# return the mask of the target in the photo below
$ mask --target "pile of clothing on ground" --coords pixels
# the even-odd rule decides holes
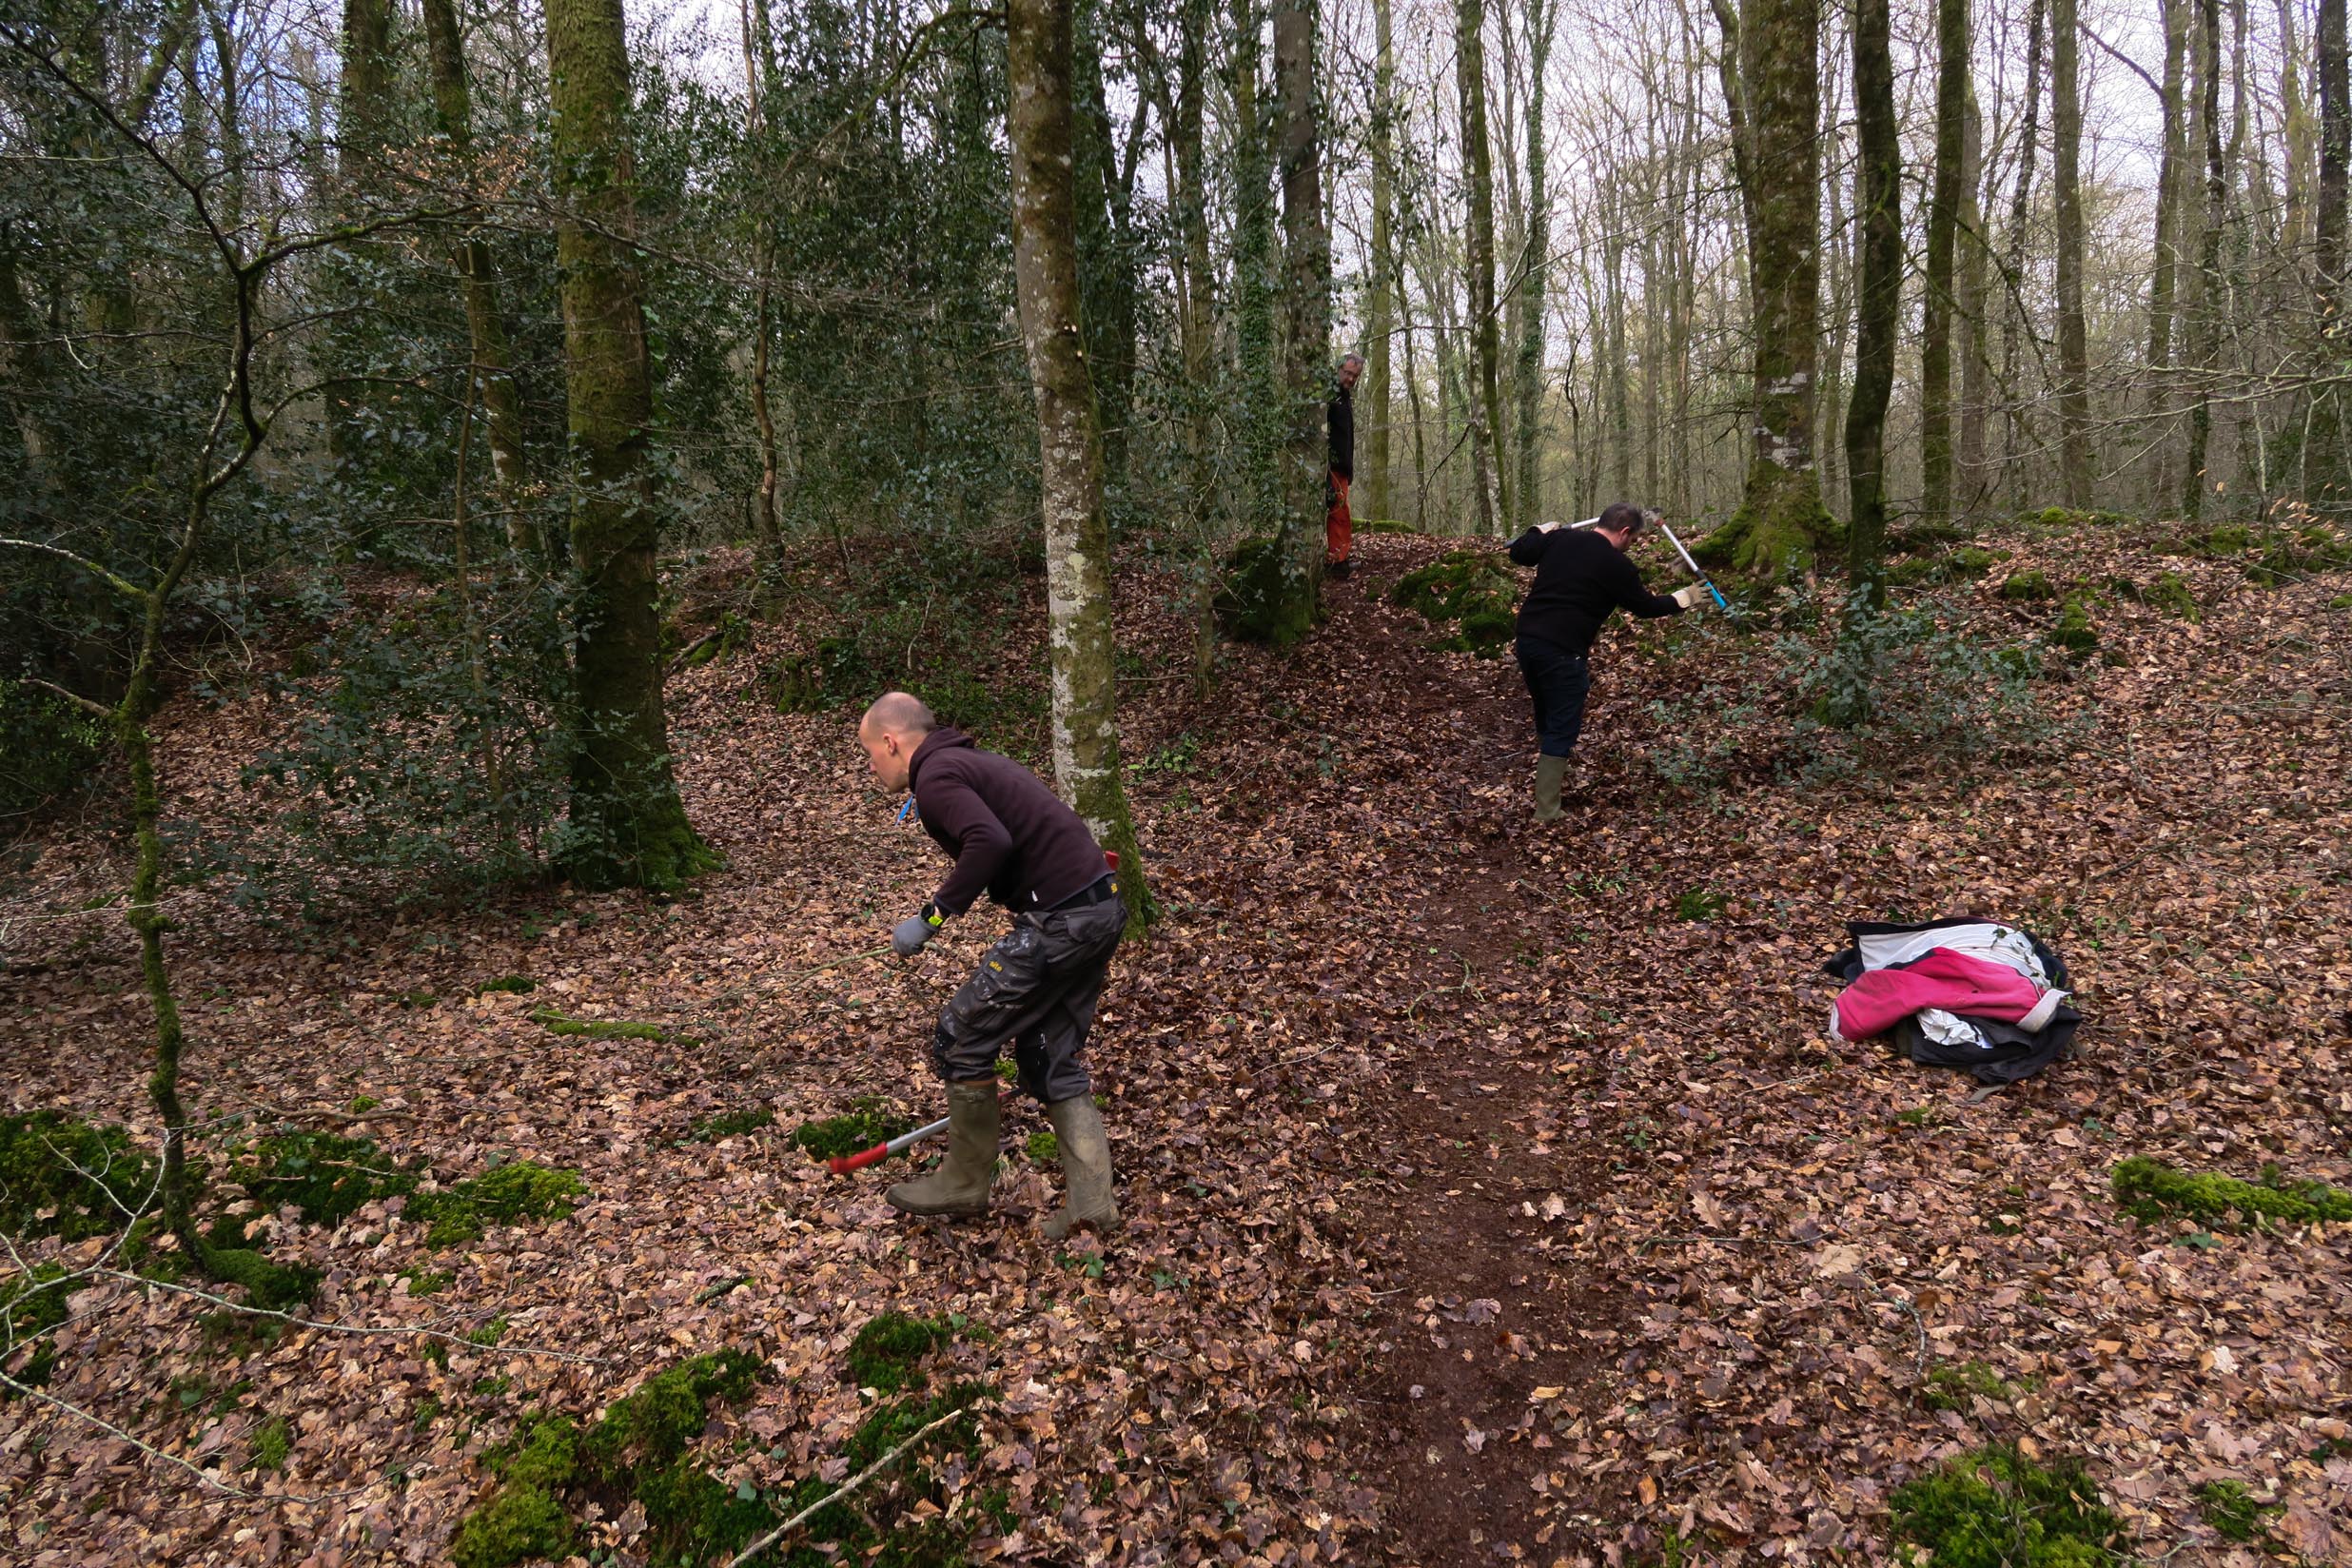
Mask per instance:
[[[1985,1085],[2011,1084],[2039,1071],[2069,1046],[2081,1023],[2081,1014],[2068,1003],[2069,981],[2063,962],[2038,937],[2021,928],[1976,917],[1958,917],[1919,924],[1849,922],[1852,945],[1824,967],[1847,986],[1833,1007],[1829,1033],[1842,1043],[1892,1031],[1893,1043],[1916,1063],[1964,1068]]]

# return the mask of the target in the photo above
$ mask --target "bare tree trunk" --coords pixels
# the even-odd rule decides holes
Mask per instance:
[[[1528,105],[1525,118],[1527,191],[1525,233],[1519,288],[1519,330],[1516,388],[1518,399],[1516,515],[1511,525],[1515,531],[1542,519],[1540,422],[1542,402],[1546,285],[1550,245],[1550,196],[1547,182],[1545,100],[1546,74],[1558,11],[1558,0],[1530,0],[1526,25],[1529,63]]]
[[[1503,424],[1499,380],[1500,355],[1495,269],[1496,251],[1492,164],[1485,98],[1484,0],[1459,0],[1456,33],[1456,62],[1469,211],[1465,265],[1469,283],[1468,323],[1476,363],[1470,401],[1472,456],[1480,533],[1493,534],[1514,515],[1499,444]]]
[[[1359,406],[1370,412],[1359,472],[1363,478],[1364,508],[1367,518],[1386,519],[1395,515],[1391,483],[1392,337],[1396,329],[1397,268],[1395,265],[1393,164],[1396,114],[1392,25],[1393,0],[1374,0],[1376,51],[1370,145],[1372,214],[1366,298],[1365,366]]]
[[[1956,306],[1959,316],[1963,349],[1954,506],[1961,515],[1974,516],[1988,490],[1988,411],[1992,393],[1989,334],[1991,238],[1986,224],[1989,188],[1985,166],[1982,116],[1971,75],[1965,111],[1963,169],[1964,204],[1961,217]]]
[[[527,480],[519,400],[510,368],[507,335],[498,301],[497,272],[487,244],[478,232],[461,236],[455,254],[467,321],[471,360],[469,380],[481,403],[494,483],[511,548],[536,556],[540,546],[535,523],[520,502]],[[421,0],[440,134],[461,161],[471,151],[470,92],[461,37],[452,0]],[[760,348],[764,365],[764,332]]]
[[[1238,508],[1252,532],[1280,528],[1282,484],[1277,433],[1282,427],[1276,383],[1274,255],[1274,215],[1269,142],[1260,104],[1263,10],[1258,0],[1232,0],[1233,49],[1230,65],[1234,143],[1233,252],[1235,335],[1240,383]]]
[[[2086,510],[2092,504],[2093,458],[2089,426],[2087,349],[2083,289],[2085,236],[2080,180],[2081,108],[2077,69],[2080,36],[2076,0],[2052,0],[2052,104],[2056,319],[2060,364],[2059,409],[2062,426],[2062,480],[2067,506]]]
[[[1857,128],[1855,211],[1858,225],[1855,362],[1853,387],[1845,427],[1852,510],[1848,539],[1848,579],[1875,608],[1884,604],[1885,507],[1884,428],[1894,375],[1903,260],[1900,205],[1901,149],[1894,107],[1889,0],[1857,0],[1853,14],[1852,59]],[[1958,174],[1959,148],[1939,105],[1937,200],[1946,202],[1944,280],[1949,286],[1955,198],[1945,189]],[[1939,90],[1956,107],[1960,86],[1948,69]],[[1948,17],[1941,43],[1949,50],[1955,46]],[[1931,240],[1929,291],[1936,287]],[[1965,60],[1965,10],[1957,53]],[[1944,10],[1959,8],[1963,0],[1943,0]]]
[[[587,887],[673,888],[715,862],[689,824],[674,780],[661,692],[656,558],[657,517],[650,458],[652,394],[635,234],[635,152],[629,138],[630,76],[620,0],[550,0],[545,10],[552,106],[551,151],[559,203],[557,253],[563,312],[572,478],[571,540],[577,573],[575,676],[578,728],[571,774],[571,843],[562,858],[569,873]]]
[[[1922,313],[1920,398],[1922,481],[1920,520],[1931,526],[1948,522],[1951,512],[1953,480],[1951,342],[1955,297],[1955,251],[1964,188],[1966,103],[1969,95],[1970,36],[1968,0],[1937,0],[1937,77],[1935,159],[1927,231]],[[1857,95],[1864,50],[1856,38]],[[1872,216],[1857,206],[1866,227]],[[1861,479],[1853,479],[1858,502]],[[1861,393],[1857,369],[1857,400]]]
[[[1057,788],[1102,845],[1118,853],[1125,872],[1120,880],[1132,922],[1148,919],[1149,902],[1121,775],[1115,708],[1115,652],[1100,430],[1082,331],[1072,149],[1072,0],[1009,0],[1007,21],[1015,275],[1022,331],[1039,415],[1042,495],[1049,593],[1053,744]]]
[[[1746,144],[1738,158],[1749,242],[1749,284],[1754,328],[1754,440],[1741,509],[1700,546],[1705,559],[1764,578],[1809,572],[1821,551],[1834,544],[1834,526],[1823,506],[1813,437],[1819,327],[1819,8],[1810,0],[1749,0],[1746,14],[1729,29],[1737,49],[1739,90],[1745,101],[1737,133]],[[1718,15],[1728,12],[1729,0],[1718,0]]]
[[[2318,173],[2314,215],[2314,244],[2320,365],[2332,369],[2344,360],[2343,284],[2348,169],[2352,167],[2352,71],[2347,59],[2346,0],[2320,0],[2315,41],[2319,108]],[[2318,392],[2305,443],[2306,496],[2332,508],[2343,504],[2346,471],[2342,395],[2331,385]]]

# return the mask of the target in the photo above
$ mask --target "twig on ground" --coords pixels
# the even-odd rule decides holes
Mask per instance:
[[[1482,997],[1476,986],[1473,969],[1468,960],[1457,951],[1452,954],[1463,967],[1464,978],[1459,985],[1429,988],[1418,995],[1408,1009],[1407,1022],[1417,1023],[1418,1007],[1434,994],[1459,992]]]
[[[970,1406],[962,1406],[933,1420],[826,1497],[805,1508],[747,1546],[729,1562],[726,1568],[740,1568],[824,1508],[840,1501],[935,1429],[967,1413]]]

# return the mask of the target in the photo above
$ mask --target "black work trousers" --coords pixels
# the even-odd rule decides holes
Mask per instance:
[[[1532,699],[1541,755],[1567,758],[1571,754],[1580,732],[1590,682],[1588,658],[1555,643],[1522,633],[1516,638],[1515,651]]]
[[[1020,1088],[1049,1106],[1089,1091],[1089,1080],[1080,1057],[1127,915],[1122,899],[1112,896],[1088,904],[1015,915],[1012,930],[990,948],[977,970],[951,998],[938,1020],[933,1049],[935,1067],[943,1080],[967,1081],[990,1077],[1008,1042],[1012,1046]]]

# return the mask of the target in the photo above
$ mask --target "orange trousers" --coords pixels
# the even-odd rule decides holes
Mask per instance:
[[[1328,474],[1328,491],[1332,498],[1326,519],[1326,563],[1335,565],[1345,561],[1349,556],[1352,540],[1352,519],[1349,508],[1350,479],[1334,471]]]

